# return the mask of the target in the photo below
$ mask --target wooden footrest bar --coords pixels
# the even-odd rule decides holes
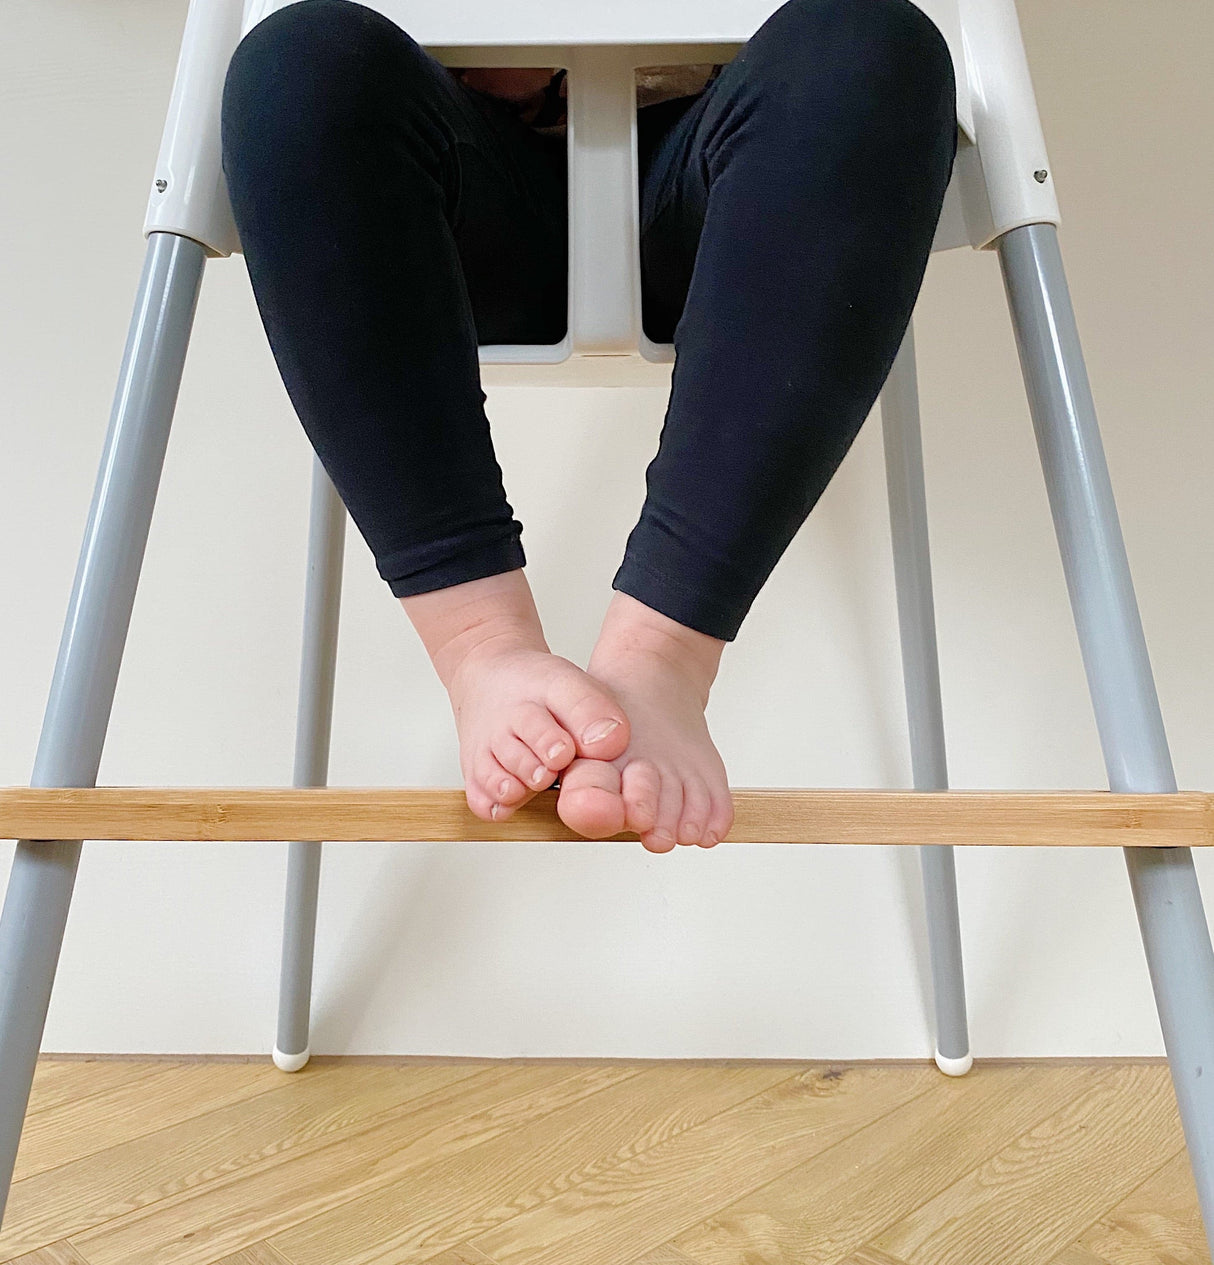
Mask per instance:
[[[56,789],[0,788],[0,838],[219,841],[346,841],[579,840],[555,815],[556,791],[545,791],[503,823],[485,823],[470,813],[461,790],[357,788],[289,789],[103,787]],[[736,817],[728,842],[845,844],[1200,847],[1214,845],[1214,794],[1195,792],[1131,795],[1098,791],[1038,792],[741,789],[733,791]]]

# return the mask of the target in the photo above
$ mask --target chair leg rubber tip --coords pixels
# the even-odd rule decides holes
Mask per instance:
[[[967,1052],[963,1057],[951,1058],[942,1054],[937,1050],[934,1057],[939,1070],[946,1075],[953,1077],[963,1076],[970,1071],[973,1065],[973,1055]]]
[[[302,1069],[310,1059],[310,1047],[306,1047],[303,1051],[297,1054],[289,1054],[285,1053],[275,1046],[272,1053],[273,1062],[277,1068],[284,1072],[296,1072]]]

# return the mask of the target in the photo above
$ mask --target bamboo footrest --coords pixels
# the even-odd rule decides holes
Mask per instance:
[[[0,838],[219,841],[340,841],[581,840],[555,816],[555,790],[545,791],[503,823],[486,823],[470,813],[461,790],[357,788],[106,788],[0,789]],[[1039,792],[741,789],[733,791],[736,818],[727,842],[846,844],[1197,847],[1214,845],[1214,794],[1198,792],[1163,794],[1116,794],[1104,791]]]

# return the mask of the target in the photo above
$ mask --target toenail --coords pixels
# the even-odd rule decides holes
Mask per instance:
[[[501,804],[495,803],[491,806],[491,818],[495,821],[497,820],[501,806]]]
[[[548,771],[544,766],[540,766],[531,774],[530,782],[537,784],[544,780]]]
[[[583,734],[583,741],[588,744],[600,741],[610,734],[621,723],[617,720],[611,719],[597,722],[586,729]]]
[[[555,759],[564,751],[565,745],[563,741],[554,744],[549,748],[546,754],[546,758],[550,761]]]
[[[712,830],[705,833],[703,841],[707,846],[714,846],[719,842],[719,838]]]
[[[499,786],[499,796],[503,798],[507,795],[510,789],[510,784],[509,780],[503,779]]]

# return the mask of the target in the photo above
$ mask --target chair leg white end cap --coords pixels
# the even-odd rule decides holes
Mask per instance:
[[[272,1054],[273,1061],[276,1067],[285,1072],[296,1072],[302,1069],[310,1059],[310,1047],[306,1047],[300,1054],[286,1054],[275,1045]]]
[[[952,1058],[943,1055],[937,1050],[935,1054],[935,1061],[940,1071],[949,1076],[956,1077],[964,1076],[973,1067],[973,1056],[969,1053],[957,1058]]]

